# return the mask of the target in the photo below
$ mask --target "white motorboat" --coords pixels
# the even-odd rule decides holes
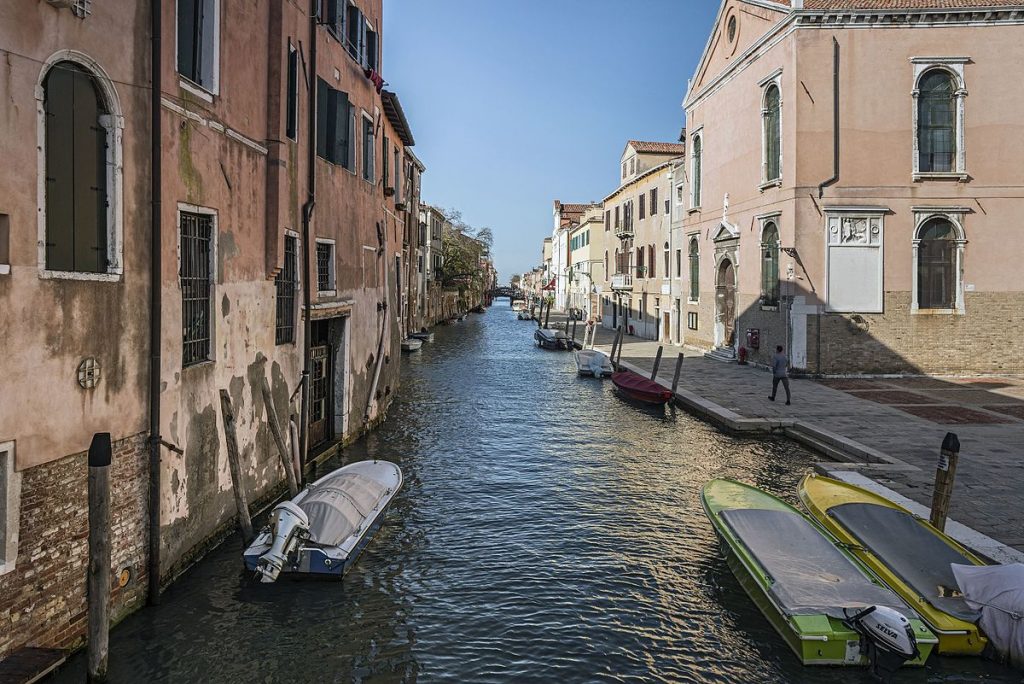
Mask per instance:
[[[574,353],[577,370],[579,375],[591,376],[599,378],[610,377],[614,371],[609,356],[603,352],[592,349],[582,349]]]
[[[338,469],[309,485],[292,500],[282,502],[275,507],[268,523],[244,553],[246,569],[256,572],[264,583],[274,582],[281,573],[309,574],[340,578],[348,571],[381,524],[387,508],[404,483],[400,467],[388,461],[367,460],[353,463]]]
[[[410,338],[417,339],[426,342],[434,342],[434,333],[424,330],[418,332],[414,332],[410,334]]]
[[[527,308],[527,304],[525,300],[515,300],[511,302],[511,310],[517,312],[522,311]]]
[[[401,348],[403,352],[409,353],[418,351],[422,348],[423,341],[414,337],[410,337],[401,342]]]
[[[535,332],[534,336],[538,346],[547,349],[551,349],[564,350],[569,348],[569,340],[563,331],[554,329],[544,328],[538,328]]]
[[[532,316],[529,310],[524,309],[519,311],[517,315],[518,320],[532,320]]]

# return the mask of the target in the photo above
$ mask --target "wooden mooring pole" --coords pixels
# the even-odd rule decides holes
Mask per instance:
[[[269,384],[265,376],[261,376],[261,391],[267,413],[268,420],[273,438],[277,447],[291,497],[295,497],[298,493],[297,474],[294,469],[291,454],[283,439],[281,429]]]
[[[942,442],[936,473],[930,517],[930,523],[940,531],[944,531],[952,494],[960,449],[960,444],[956,434],[948,432]]]
[[[671,389],[674,396],[676,393],[680,378],[681,369],[684,357],[684,352],[679,352],[673,378]]]
[[[297,419],[294,415],[289,422],[289,428],[290,446],[293,465],[296,475],[298,485],[302,484],[304,477],[302,470],[299,454],[298,423]]]
[[[611,347],[609,358],[612,364],[614,369],[617,370],[618,368],[616,361],[616,352],[620,341],[621,327],[618,327],[616,331]]]
[[[657,350],[656,354],[650,380],[655,381],[659,370],[662,356],[663,352],[663,347],[659,346]]]
[[[247,545],[253,538],[253,528],[249,512],[239,457],[234,416],[229,393],[221,388],[220,392],[222,415],[225,432],[225,438],[228,452],[229,468],[233,486],[234,497],[244,544]]]
[[[87,582],[88,624],[87,649],[87,681],[93,683],[107,681],[111,576],[110,497],[110,469],[112,450],[110,433],[95,433],[88,451],[88,518],[89,522],[88,541],[89,560]]]

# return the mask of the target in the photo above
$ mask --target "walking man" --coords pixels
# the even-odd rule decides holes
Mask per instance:
[[[783,345],[777,345],[775,354],[772,359],[772,371],[773,375],[772,384],[772,393],[768,398],[772,401],[776,399],[777,388],[780,382],[781,382],[785,390],[786,398],[786,405],[790,405],[791,401],[788,373],[789,359],[783,352]]]

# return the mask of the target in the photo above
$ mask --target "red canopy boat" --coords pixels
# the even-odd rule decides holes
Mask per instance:
[[[672,397],[672,392],[654,381],[628,370],[621,370],[612,374],[612,381],[619,391],[628,397],[642,402],[660,405],[667,403]]]

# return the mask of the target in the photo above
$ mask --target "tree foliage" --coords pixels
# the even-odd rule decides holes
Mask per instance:
[[[440,210],[442,214],[451,225],[451,229],[446,229],[442,235],[442,284],[446,286],[476,286],[483,287],[485,274],[481,263],[482,257],[488,256],[493,243],[493,233],[489,227],[476,228],[464,221],[461,212],[454,208]]]

